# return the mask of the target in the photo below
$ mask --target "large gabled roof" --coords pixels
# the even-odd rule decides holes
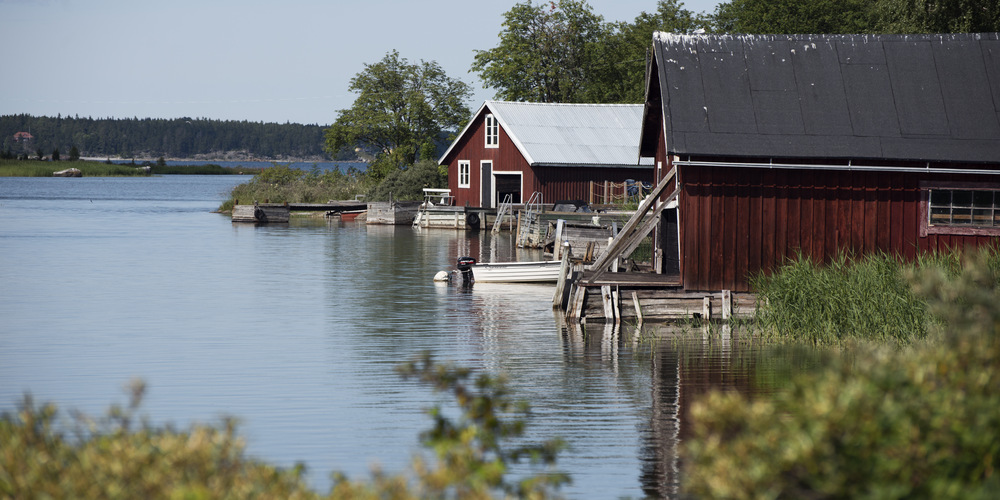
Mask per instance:
[[[445,164],[471,127],[483,115],[492,113],[530,166],[586,166],[621,167],[652,166],[652,159],[644,159],[641,164],[638,153],[643,104],[584,104],[534,103],[499,101],[486,101],[473,117],[469,124],[439,160],[439,164]]]
[[[683,35],[657,33],[653,35],[654,62],[647,88],[647,101],[661,108],[668,154],[784,158],[854,158],[927,161],[1000,162],[1000,36],[996,34],[895,35]],[[655,152],[659,117],[644,116],[642,150],[644,157]]]

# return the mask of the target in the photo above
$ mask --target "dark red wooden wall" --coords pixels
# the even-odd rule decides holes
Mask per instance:
[[[921,181],[939,181],[998,182],[994,177],[969,175],[819,170],[797,170],[724,167],[680,166],[678,174],[682,189],[679,200],[681,274],[685,289],[749,291],[749,276],[759,272],[769,272],[800,253],[818,262],[828,262],[843,251],[857,256],[882,252],[913,260],[920,251],[947,249],[996,241],[996,237],[969,235],[920,235]]]

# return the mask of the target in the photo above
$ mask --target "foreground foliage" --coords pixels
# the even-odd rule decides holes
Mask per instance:
[[[427,356],[400,367],[401,374],[453,395],[462,417],[452,420],[438,406],[430,411],[435,425],[422,435],[425,445],[433,451],[432,457],[415,457],[411,475],[388,475],[376,470],[369,480],[351,480],[337,473],[332,490],[324,496],[307,488],[301,467],[283,469],[246,457],[244,442],[231,419],[218,426],[195,425],[186,430],[158,427],[136,417],[145,386],[133,382],[128,407],[114,406],[97,421],[79,413],[68,423],[53,404],[37,405],[27,396],[18,411],[0,417],[0,498],[165,498],[188,499],[242,498],[283,499],[406,499],[429,498],[483,499],[498,495],[515,495],[522,498],[550,498],[567,476],[546,471],[514,483],[505,478],[510,464],[526,457],[551,466],[562,444],[556,440],[539,444],[507,447],[501,444],[522,436],[529,407],[513,401],[503,379],[437,363]]]
[[[926,300],[928,312],[937,319],[927,340],[905,349],[859,347],[837,357],[821,371],[794,376],[789,388],[764,401],[752,401],[736,393],[714,393],[692,406],[693,436],[686,443],[686,490],[701,498],[992,498],[1000,488],[1000,344],[1000,289],[996,285],[1000,277],[990,251],[970,256],[953,275],[941,266],[907,270],[917,296]]]

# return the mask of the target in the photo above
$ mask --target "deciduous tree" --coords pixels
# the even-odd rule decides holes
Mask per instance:
[[[518,3],[504,14],[503,29],[499,35],[499,46],[486,50],[477,50],[471,70],[479,74],[486,87],[496,89],[496,97],[503,100],[541,102],[585,102],[589,74],[594,62],[594,46],[603,36],[602,17],[594,13],[584,0],[561,0],[536,6],[529,1]]]
[[[868,19],[869,3],[862,0],[732,0],[731,2],[720,4],[712,16],[714,31],[724,33],[768,34],[799,34],[806,33],[829,34],[842,34],[871,32],[871,25]]]
[[[391,51],[379,62],[369,64],[350,81],[349,89],[358,95],[351,108],[342,110],[336,121],[326,132],[326,149],[332,156],[345,147],[361,147],[376,154],[376,158],[367,170],[378,181],[392,171],[412,164],[417,158],[417,153],[423,144],[436,142],[444,132],[456,132],[471,114],[465,103],[472,95],[470,86],[460,80],[448,77],[436,62],[411,63],[396,51]]]
[[[588,102],[615,103],[641,103],[644,99],[646,68],[652,33],[658,31],[677,33],[689,33],[708,26],[709,20],[684,8],[684,3],[677,0],[659,0],[656,13],[641,12],[632,23],[620,22],[606,26],[604,35],[595,48],[596,57],[589,75],[586,94]]]

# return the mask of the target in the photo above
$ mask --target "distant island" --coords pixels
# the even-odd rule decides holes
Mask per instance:
[[[82,157],[109,159],[143,159],[158,158],[213,161],[269,161],[292,162],[348,161],[364,160],[351,150],[346,150],[332,158],[324,151],[324,131],[328,125],[310,125],[200,119],[186,117],[173,119],[135,118],[125,119],[78,117],[19,115],[0,115],[0,153],[6,158],[49,156],[56,150],[64,156],[73,149]]]

